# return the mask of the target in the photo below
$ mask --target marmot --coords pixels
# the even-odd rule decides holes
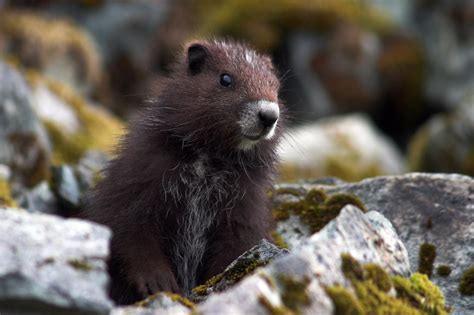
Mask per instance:
[[[111,161],[104,171],[104,179],[97,185],[85,214],[86,218],[110,227],[113,232],[110,261],[108,266],[112,281],[109,295],[119,304],[130,304],[157,291],[171,291],[188,295],[194,286],[223,271],[230,262],[264,238],[268,239],[271,220],[266,193],[274,177],[277,160],[276,147],[283,130],[283,108],[278,96],[280,84],[270,58],[260,54],[240,43],[214,40],[210,41],[193,41],[187,45],[156,98],[131,122],[128,134],[123,139],[116,158]]]

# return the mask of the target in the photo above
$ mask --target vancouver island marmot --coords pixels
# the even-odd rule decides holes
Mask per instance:
[[[223,271],[226,266],[246,250],[255,245],[263,238],[268,238],[271,218],[268,207],[266,193],[274,176],[276,164],[276,147],[282,131],[282,106],[278,96],[280,84],[270,59],[239,43],[215,40],[211,41],[193,41],[187,45],[155,99],[130,125],[129,132],[123,139],[116,158],[112,160],[104,172],[104,178],[97,186],[84,217],[110,227],[113,232],[109,270],[112,279],[110,295],[118,304],[130,304],[157,291],[172,291],[188,295],[194,286]]]

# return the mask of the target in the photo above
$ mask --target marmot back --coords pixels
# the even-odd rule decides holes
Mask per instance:
[[[227,41],[194,41],[187,45],[173,68],[172,74],[164,82],[154,101],[131,122],[129,134],[124,137],[118,155],[105,170],[103,180],[98,184],[85,217],[110,227],[113,232],[109,270],[112,280],[111,297],[120,304],[130,304],[157,291],[169,291],[188,294],[194,286],[221,272],[234,259],[264,238],[269,238],[271,219],[266,199],[266,190],[270,188],[276,168],[276,147],[283,128],[282,106],[278,99],[279,83],[270,59],[241,44]]]

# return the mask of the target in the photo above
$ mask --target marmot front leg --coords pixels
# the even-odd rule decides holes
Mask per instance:
[[[269,237],[265,231],[258,227],[246,226],[248,225],[241,226],[233,225],[231,229],[220,229],[220,232],[215,236],[214,241],[210,243],[203,262],[203,267],[197,280],[200,285],[214,276],[224,271],[227,266],[246,251],[259,243],[264,238],[270,240]]]
[[[139,296],[143,299],[150,295],[160,291],[165,291],[177,293],[181,291],[177,282],[170,259],[167,256],[163,251],[158,240],[148,238],[144,239],[138,235],[127,238],[127,244],[115,244],[114,248],[117,248],[117,251],[112,250],[112,258],[120,261],[122,277],[127,282],[129,286],[135,289]],[[112,291],[114,284],[114,280],[112,283]]]

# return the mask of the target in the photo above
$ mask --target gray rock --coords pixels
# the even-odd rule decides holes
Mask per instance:
[[[307,226],[301,221],[299,216],[295,215],[291,215],[288,219],[282,222],[277,222],[276,231],[284,240],[290,250],[297,247],[304,242],[307,238],[311,236],[311,232],[308,226]]]
[[[208,295],[226,290],[247,275],[256,268],[267,264],[278,257],[289,253],[287,249],[282,249],[268,242],[267,240],[263,239],[260,244],[256,245],[244,253],[235,260],[225,269],[223,273],[219,275],[219,280],[215,283],[207,287],[205,291],[199,294],[193,293],[191,299],[199,302],[205,299]]]
[[[81,190],[85,192],[89,190],[94,186],[101,171],[106,165],[108,161],[108,157],[105,153],[98,151],[87,151],[75,167],[75,171]]]
[[[77,165],[64,165],[52,168],[52,183],[51,187],[60,209],[55,213],[64,216],[68,216],[76,214],[81,210],[88,201],[89,195],[99,176],[102,168],[106,165],[108,158],[104,153],[97,151],[87,151],[80,160]],[[46,199],[47,191],[42,191],[44,199]],[[33,201],[31,206],[32,210],[36,207]],[[40,199],[37,208],[42,208]]]
[[[377,175],[401,174],[405,169],[405,164],[401,153],[392,141],[376,128],[368,116],[359,114],[341,116],[322,119],[314,123],[292,129],[288,136],[284,138],[279,148],[282,161],[282,174],[285,179],[296,179],[332,176],[345,177],[344,179],[352,181]]]
[[[191,310],[187,307],[182,304],[178,301],[174,301],[170,296],[165,293],[158,293],[137,304],[141,306],[134,306],[122,307],[114,309],[109,315],[186,315],[191,314]]]
[[[108,280],[105,261],[109,252],[108,246],[111,233],[107,228],[80,220],[72,219],[66,220],[53,216],[42,214],[31,214],[19,209],[0,209],[0,278],[0,313],[5,314],[107,314],[112,307],[112,303],[107,296],[106,288]]]
[[[54,193],[57,198],[64,215],[70,215],[76,213],[80,209],[81,203],[81,193],[78,181],[74,171],[73,167],[66,165],[57,167],[53,167],[52,172],[52,188]]]
[[[19,206],[31,212],[38,212],[48,214],[60,214],[60,211],[57,199],[51,190],[47,182],[43,181],[30,190],[26,190],[20,194],[20,195],[17,199]]]
[[[0,164],[4,164],[12,168],[12,181],[31,184],[29,177],[40,167],[46,168],[51,154],[49,142],[46,132],[35,113],[32,106],[32,96],[29,88],[20,74],[10,66],[0,62],[0,76],[1,80],[0,89]]]
[[[434,244],[437,249],[436,266],[443,264],[449,265],[452,269],[451,275],[445,279],[435,274],[431,277],[435,284],[439,285],[445,295],[447,304],[454,309],[454,314],[465,314],[474,312],[474,298],[466,296],[461,296],[458,289],[461,272],[474,264],[474,181],[472,177],[458,175],[413,173],[400,176],[377,177],[355,183],[333,186],[303,185],[307,189],[313,188],[324,189],[330,194],[342,192],[351,193],[360,198],[368,210],[375,210],[381,213],[390,220],[398,232],[408,251],[411,265],[415,271],[418,265],[418,257],[420,245],[426,242]],[[373,222],[375,216],[368,214]],[[300,190],[302,185],[293,185]],[[374,226],[380,226],[379,222]],[[388,233],[388,229],[383,230]]]
[[[354,206],[348,205],[341,211],[340,215],[319,232],[310,237],[305,243],[290,253],[276,259],[266,267],[260,269],[253,275],[246,278],[241,282],[223,293],[210,296],[205,302],[198,306],[198,310],[204,314],[268,314],[270,308],[278,308],[283,306],[282,294],[285,289],[282,280],[282,276],[304,283],[306,286],[304,290],[308,298],[308,302],[300,306],[300,314],[333,314],[334,309],[331,301],[324,291],[323,286],[330,286],[337,283],[350,288],[350,284],[343,275],[341,269],[341,253],[349,253],[363,263],[374,262],[393,274],[406,275],[410,273],[409,261],[405,248],[388,221],[381,215],[365,215]],[[389,230],[381,229],[382,225]]]

